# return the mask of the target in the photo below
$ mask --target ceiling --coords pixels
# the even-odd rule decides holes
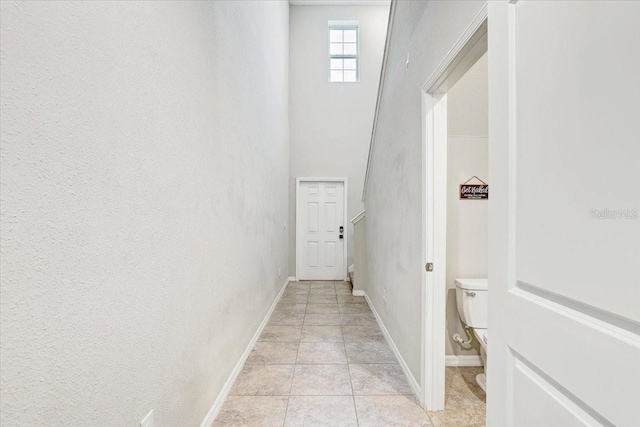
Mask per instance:
[[[389,6],[392,0],[289,0],[289,5],[300,6],[328,6],[326,5],[335,6],[369,6],[374,5],[385,6]]]

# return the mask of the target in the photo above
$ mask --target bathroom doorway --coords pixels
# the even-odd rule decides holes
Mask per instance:
[[[485,53],[452,87],[447,94],[447,137],[446,228],[446,324],[445,359],[447,367],[483,367],[481,355],[482,341],[478,336],[486,331],[486,318],[475,309],[486,307],[486,291],[484,285],[488,276],[488,170],[488,77],[487,54]],[[484,382],[480,378],[481,388],[485,388]]]
[[[487,276],[487,199],[460,199],[459,184],[483,185],[488,182],[487,55],[487,9],[483,8],[453,49],[422,87],[423,111],[423,179],[425,191],[423,209],[423,252],[426,263],[423,273],[423,295],[422,400],[424,408],[431,411],[445,410],[446,366],[481,365],[480,346],[472,331],[467,332],[459,319],[456,305],[454,280],[461,275],[471,277]],[[459,333],[462,343],[452,340],[455,333]],[[480,233],[472,232],[480,227]]]
[[[445,285],[446,289],[445,356],[445,411],[438,417],[447,422],[458,422],[462,416],[478,425],[486,424],[486,392],[487,376],[486,361],[488,338],[488,206],[489,202],[488,121],[488,73],[486,53],[447,91],[447,170],[446,193],[446,234]],[[463,407],[455,410],[461,414],[450,414],[453,400],[465,402]]]

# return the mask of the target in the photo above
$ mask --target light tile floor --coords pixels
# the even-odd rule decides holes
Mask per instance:
[[[446,410],[439,412],[424,412],[416,402],[402,370],[377,325],[376,320],[363,297],[352,297],[348,282],[291,282],[287,288],[232,389],[213,426],[329,426],[333,427],[350,426],[475,426],[484,426],[485,395],[475,382],[475,376],[482,368],[447,368],[447,387]]]
[[[486,397],[484,392],[478,385],[475,380],[476,375],[483,372],[482,367],[465,367],[461,368],[453,367],[448,367],[446,370],[446,383],[445,410],[437,412],[427,412],[434,426],[439,427],[456,427],[460,426],[469,427],[480,427],[485,426],[485,405]]]

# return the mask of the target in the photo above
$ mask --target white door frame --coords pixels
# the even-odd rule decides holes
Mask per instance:
[[[422,243],[423,259],[433,264],[433,272],[426,272],[426,265],[422,270],[422,335],[421,404],[425,409],[434,411],[443,410],[445,405],[445,350],[446,328],[446,240],[447,202],[447,92],[471,67],[487,50],[487,7],[486,3],[443,60],[422,87],[423,123],[423,170]]]
[[[347,177],[298,177],[296,180],[296,236],[295,240],[296,244],[296,261],[295,265],[296,269],[296,278],[300,280],[300,251],[302,246],[300,241],[301,237],[300,222],[298,220],[300,213],[300,209],[299,200],[300,202],[299,191],[301,182],[343,182],[344,188],[344,205],[343,209],[344,237],[344,252],[343,256],[344,260],[343,264],[344,270],[343,279],[347,281],[348,267],[347,263],[348,255],[348,235],[347,216],[348,198]]]

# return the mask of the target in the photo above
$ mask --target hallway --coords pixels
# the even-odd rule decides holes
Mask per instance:
[[[133,426],[148,427],[275,426],[502,426],[525,427],[585,425],[640,426],[640,121],[640,1],[332,0],[33,1],[1,0],[0,13],[0,427]]]
[[[349,283],[344,282],[291,282],[286,289],[215,422],[215,426],[430,426],[484,426],[484,394],[475,384],[475,375],[482,368],[447,368],[447,411],[429,414],[425,413],[416,402],[402,370],[378,326],[375,318],[364,298],[351,295]]]

